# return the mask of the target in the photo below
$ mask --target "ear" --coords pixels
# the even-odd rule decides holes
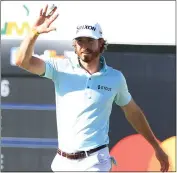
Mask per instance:
[[[101,48],[104,43],[104,39],[102,38],[99,39],[100,46]]]

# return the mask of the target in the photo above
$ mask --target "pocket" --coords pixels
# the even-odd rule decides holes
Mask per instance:
[[[104,153],[98,153],[97,157],[100,164],[103,164],[109,162],[110,158],[110,156]]]
[[[94,153],[94,154],[86,158],[85,159],[85,164],[86,165],[82,164],[84,167],[83,171],[84,169],[84,171],[88,171],[101,172],[99,171],[109,172],[109,171],[111,168],[111,161],[109,157],[109,155],[105,154],[98,153]]]
[[[99,161],[97,165],[99,167],[100,171],[104,171],[109,172],[112,168],[112,164],[111,159],[109,155],[109,154],[104,153],[100,153],[96,156],[98,157],[98,161]]]
[[[110,157],[109,150],[107,146],[106,148],[104,148],[100,150],[96,153],[97,155],[97,157],[100,163],[103,163],[108,161]]]
[[[113,166],[113,165],[117,165],[117,163],[115,159],[115,158],[110,155],[109,150],[108,148],[104,148],[104,149],[99,150],[97,154],[97,157],[100,165],[101,165],[106,169],[104,170],[111,171]]]

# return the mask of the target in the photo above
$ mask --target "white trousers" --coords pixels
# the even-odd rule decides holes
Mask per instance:
[[[107,147],[93,153],[89,156],[83,159],[79,159],[73,160],[69,159],[58,154],[57,153],[53,161],[51,165],[51,168],[53,172],[62,171],[89,171],[102,172],[100,171],[108,172],[111,170],[112,164],[112,159],[109,153],[109,151],[108,147]]]

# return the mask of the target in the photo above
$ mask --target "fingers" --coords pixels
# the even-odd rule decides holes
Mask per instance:
[[[166,162],[165,165],[164,172],[167,172],[169,169],[169,165],[170,167],[169,162]]]
[[[41,9],[40,12],[40,16],[45,16],[48,8],[48,5],[46,5],[44,9],[45,10]],[[44,12],[43,13],[43,11],[44,11]]]
[[[168,156],[165,161],[164,159],[164,172],[167,172],[169,169],[169,165],[170,167]]]
[[[49,27],[51,24],[52,23],[56,20],[59,15],[60,14],[57,14],[53,16],[49,19],[48,24]]]
[[[41,29],[41,33],[46,33],[57,29],[54,27],[50,27],[51,24],[56,20],[59,15],[60,14],[55,14],[54,16],[54,14],[57,9],[57,8],[54,4],[50,9],[49,15],[47,15],[48,5],[46,5],[45,8],[41,9],[40,12],[40,17],[34,25],[39,26],[41,26],[40,31]]]
[[[47,16],[50,17],[52,16],[57,9],[57,7],[54,7]]]
[[[169,169],[169,162],[167,161],[162,161],[160,162],[161,166],[161,170],[159,171],[163,172],[167,172]]]
[[[40,15],[41,17],[43,13],[43,9],[41,9],[40,11]]]
[[[47,32],[56,31],[56,27],[49,27],[51,28],[47,28]]]
[[[163,172],[164,172],[165,168],[165,165],[163,161],[161,161],[160,164],[161,164],[161,168],[160,171]]]
[[[46,5],[44,11],[43,15],[45,16],[47,12],[48,6],[49,5]]]
[[[47,14],[48,6],[47,4],[45,7],[45,8],[40,10],[40,16],[47,17],[49,19],[54,13],[57,9],[57,7],[55,6],[50,8],[51,11]]]

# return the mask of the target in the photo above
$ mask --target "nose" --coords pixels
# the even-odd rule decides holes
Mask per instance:
[[[89,43],[87,42],[82,42],[81,47],[84,49],[88,49],[89,47]]]

